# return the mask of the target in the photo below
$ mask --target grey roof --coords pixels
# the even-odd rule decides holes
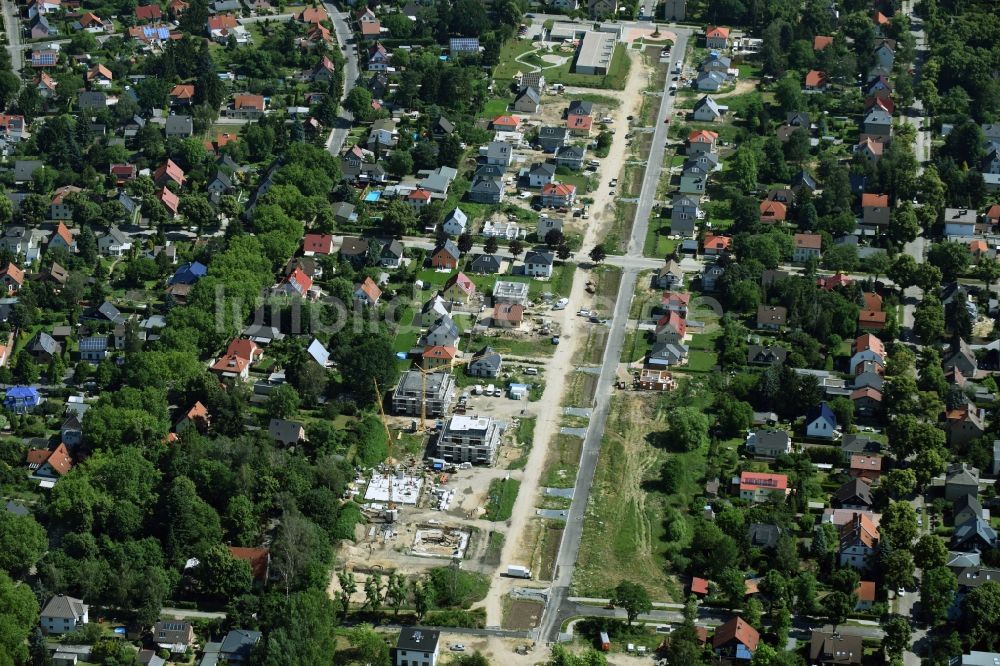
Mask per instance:
[[[569,131],[566,127],[548,126],[544,126],[539,129],[539,139],[564,139],[569,135]]]
[[[515,103],[523,98],[527,98],[536,105],[540,104],[540,93],[534,88],[529,86],[522,91],[515,99]]]
[[[282,419],[271,419],[269,423],[268,431],[271,437],[280,442],[287,443],[298,442],[303,424],[293,421]]]
[[[841,442],[841,451],[846,454],[877,453],[881,452],[881,443],[877,440],[875,440],[866,435],[850,434],[844,436]]]
[[[340,254],[346,256],[359,256],[367,254],[369,247],[367,239],[355,237],[345,237],[342,242],[340,250]]]
[[[763,363],[780,364],[784,363],[788,353],[786,349],[775,345],[761,345],[756,344],[748,346],[748,361],[751,363]]]
[[[833,499],[839,503],[843,503],[848,502],[856,498],[861,500],[863,504],[870,506],[873,502],[870,485],[862,480],[857,478],[853,478],[841,486],[833,495]]]
[[[229,632],[224,639],[221,645],[220,651],[223,655],[227,655],[232,661],[232,655],[237,655],[241,656],[243,661],[248,661],[253,648],[262,636],[261,632],[241,629],[234,629]]]
[[[468,220],[467,215],[460,208],[456,208],[452,211],[451,211],[445,219],[445,223],[446,222],[453,220],[459,223],[463,227],[467,224]]]
[[[397,650],[418,651],[432,653],[436,651],[439,638],[440,631],[417,627],[405,627],[400,633],[396,646]]]
[[[232,189],[233,187],[232,181],[230,176],[225,172],[221,170],[217,170],[213,183],[216,181],[220,182],[225,189]]]
[[[438,129],[445,133],[449,134],[453,132],[456,126],[449,120],[443,116],[440,116],[435,122],[433,126],[434,129]]]
[[[493,192],[500,192],[504,188],[500,176],[480,175],[478,170],[472,184],[470,190],[474,192],[486,191]]]
[[[652,348],[649,355],[651,359],[667,359],[675,362],[688,356],[688,348],[686,345],[670,343],[657,343]]]
[[[41,611],[41,617],[46,617],[67,619],[74,620],[85,613],[87,608],[82,600],[60,594],[53,597]]]
[[[953,516],[967,509],[972,511],[974,516],[982,516],[982,505],[976,496],[969,494],[965,494],[956,499],[953,504]]]
[[[117,200],[129,214],[133,213],[137,207],[137,203],[124,191],[120,191],[117,197]]]
[[[457,246],[454,242],[449,239],[439,246],[434,250],[435,254],[440,251],[443,250],[457,259],[461,256],[461,253]]]
[[[193,120],[191,116],[183,115],[173,115],[167,117],[165,125],[165,132],[168,136],[174,134],[182,134],[189,135],[193,133]]]
[[[59,345],[52,336],[42,330],[35,337],[31,343],[30,348],[32,351],[41,352],[43,351],[51,355],[57,353],[59,349]]]
[[[98,312],[107,319],[116,323],[123,319],[121,313],[114,305],[107,301],[106,301],[98,308]]]
[[[428,335],[437,334],[446,336],[457,339],[461,336],[459,329],[451,317],[447,315],[443,315],[436,320],[428,329]]]
[[[506,159],[511,154],[512,148],[509,143],[502,141],[493,141],[488,144],[486,153],[487,159]]]
[[[877,104],[871,108],[864,119],[864,124],[892,125],[892,116],[882,107]]]
[[[524,262],[526,264],[531,264],[552,265],[554,262],[554,255],[552,252],[545,250],[531,250],[525,253]]]
[[[469,368],[474,366],[481,367],[485,367],[495,372],[500,366],[502,362],[502,356],[493,350],[492,347],[487,346],[475,354]]]
[[[808,128],[811,124],[811,118],[809,113],[800,111],[792,111],[786,113],[786,123],[793,126],[800,126]]]
[[[470,267],[472,271],[483,273],[498,272],[501,265],[501,259],[495,255],[479,254],[474,257],[471,263]]]
[[[30,512],[28,508],[19,502],[12,500],[8,500],[5,506],[5,510],[9,513],[11,513],[17,516],[26,516],[30,514]]]
[[[530,167],[529,174],[533,175],[554,176],[556,172],[556,165],[546,162],[541,163],[535,163]]]
[[[714,115],[722,115],[722,108],[709,96],[705,96],[696,103],[693,108],[693,111],[696,112],[706,106]]]
[[[355,213],[356,207],[352,204],[348,202],[340,202],[334,205],[334,211],[335,217],[346,219],[348,219]]]
[[[571,145],[565,145],[556,150],[556,159],[583,159],[586,150],[583,146]]]
[[[748,536],[751,545],[763,548],[772,548],[776,545],[781,533],[781,529],[776,525],[772,524],[754,523],[748,527]]]
[[[14,167],[15,181],[20,182],[30,180],[34,172],[38,169],[44,167],[44,162],[39,160],[16,160]]]
[[[567,111],[568,115],[592,115],[593,103],[589,101],[574,100],[569,103]]]
[[[987,543],[992,545],[996,543],[997,535],[995,530],[980,516],[976,516],[955,527],[952,538],[952,545],[961,545],[978,537]]]
[[[381,253],[381,257],[386,258],[401,258],[404,253],[404,245],[398,240],[394,239],[382,247]]]
[[[950,484],[977,485],[979,480],[979,469],[963,463],[955,463],[948,466],[946,473],[946,484]]]

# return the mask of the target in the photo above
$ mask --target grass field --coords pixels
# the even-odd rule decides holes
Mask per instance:
[[[651,445],[645,436],[665,427],[666,409],[659,407],[660,396],[630,394],[626,397],[620,394],[614,398],[597,468],[573,585],[574,594],[604,597],[622,579],[643,583],[654,599],[677,599],[675,587],[665,570],[667,548],[664,510],[672,504],[680,505],[697,492],[697,487],[681,488],[677,498],[668,497],[659,484],[660,469],[669,454]],[[690,458],[691,479],[697,483],[705,452],[695,452],[684,456]]]
[[[510,519],[515,501],[520,487],[520,481],[512,479],[494,479],[490,484],[488,492],[488,498],[486,506],[486,512],[484,518],[491,521],[500,522]]]
[[[617,202],[614,220],[603,241],[606,250],[610,253],[624,253],[627,244],[630,237],[637,207],[636,204]]]
[[[670,218],[658,217],[650,220],[647,229],[643,252],[644,256],[663,258],[673,253],[674,249],[679,242],[668,238],[670,234]]]
[[[554,446],[550,447],[541,481],[543,486],[557,488],[570,488],[574,486],[578,469],[583,440],[576,436],[560,434],[555,437]]]
[[[644,358],[652,348],[653,344],[651,337],[647,331],[628,330],[622,350],[621,361],[625,363],[634,363]]]
[[[511,102],[509,97],[489,99],[484,106],[483,117],[491,119],[506,113],[508,107]]]
[[[580,407],[584,408],[592,406],[598,377],[596,374],[587,372],[574,372],[570,377],[564,392],[561,404],[566,407]]]
[[[548,337],[540,338],[524,338],[500,336],[487,336],[479,335],[468,338],[470,349],[480,348],[487,345],[491,346],[497,352],[503,355],[532,358],[551,356],[556,348]]]
[[[505,89],[518,71],[526,71],[530,68],[514,60],[519,56],[530,51],[534,48],[530,40],[513,39],[506,42],[502,48],[497,66],[494,69],[493,76],[497,83],[498,87]]]

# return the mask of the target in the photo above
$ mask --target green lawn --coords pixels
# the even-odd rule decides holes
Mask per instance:
[[[542,478],[542,482],[545,487],[562,488],[570,488],[574,486],[576,478],[582,446],[582,440],[578,437],[560,434],[556,436],[555,446],[551,449]]]
[[[629,330],[626,335],[622,350],[621,361],[625,363],[634,363],[644,358],[649,352],[653,346],[653,342],[652,338],[647,331],[638,330]]]
[[[506,521],[511,517],[513,508],[520,486],[520,482],[513,479],[494,479],[489,486],[485,518],[491,521]]]
[[[519,56],[530,51],[534,48],[530,40],[511,39],[507,41],[502,48],[498,63],[494,69],[493,76],[498,86],[505,89],[518,71],[527,72],[530,68],[514,59]]]
[[[710,351],[699,350],[692,348],[689,355],[689,363],[681,368],[693,372],[709,372],[717,363],[717,354]]]
[[[667,238],[670,234],[670,218],[651,218],[648,225],[643,252],[644,256],[663,258],[673,253],[674,249],[679,241],[674,240]]]
[[[550,356],[554,353],[555,347],[549,337],[527,339],[511,337],[491,336],[480,335],[469,338],[469,349],[477,349],[489,345],[497,352],[504,355],[532,358]]]
[[[491,99],[484,105],[483,117],[491,119],[506,113],[508,106],[511,102],[511,98],[506,97],[502,98],[497,98]]]

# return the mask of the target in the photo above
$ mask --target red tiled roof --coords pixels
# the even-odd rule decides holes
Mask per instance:
[[[444,285],[443,290],[447,290],[453,286],[457,286],[463,293],[470,296],[476,292],[476,287],[473,281],[470,279],[463,272],[458,272],[450,278]]]
[[[136,18],[142,20],[159,20],[162,16],[162,11],[158,4],[152,4],[150,5],[136,7],[135,12]]]
[[[296,16],[296,20],[306,23],[320,23],[328,18],[327,12],[322,7],[311,7],[305,9]]]
[[[706,29],[706,38],[724,38],[728,39],[730,34],[730,29],[727,27],[711,26]]]
[[[989,219],[995,222],[1000,220],[1000,204],[994,204],[987,210],[986,215]]]
[[[850,458],[850,469],[855,470],[864,470],[881,471],[882,464],[882,460],[881,456],[852,455]],[[868,387],[868,390],[874,391],[880,400],[881,394],[877,391]],[[852,399],[854,399],[856,394],[866,389],[861,389],[852,393]]]
[[[502,321],[512,323],[519,323],[523,321],[524,308],[521,304],[501,303],[494,306],[493,317],[493,321]]]
[[[883,342],[877,337],[871,334],[865,334],[858,337],[855,341],[853,348],[854,353],[867,350],[871,350],[880,356],[885,357],[885,350]]]
[[[787,214],[787,207],[782,202],[767,200],[760,204],[759,209],[761,218],[776,221],[785,221]]]
[[[805,81],[805,87],[818,87],[824,84],[826,77],[824,72],[816,70],[812,70],[806,74]]]
[[[375,20],[375,21],[361,23],[361,31],[364,36],[376,36],[381,34],[381,26],[379,21]]]
[[[269,550],[265,548],[245,548],[228,546],[230,553],[234,558],[245,561],[249,563],[252,576],[255,580],[261,581],[265,579],[267,575],[269,559]]]
[[[715,143],[718,138],[718,133],[704,129],[693,131],[688,137],[688,143]]]
[[[248,359],[235,355],[226,355],[221,358],[212,366],[212,370],[217,372],[224,373],[242,374],[243,370],[251,363]]]
[[[241,109],[245,108],[263,111],[265,107],[265,101],[263,96],[246,94],[247,95],[236,95],[234,98],[234,109]]]
[[[704,237],[703,242],[703,247],[707,249],[728,250],[731,244],[731,238],[727,236],[720,236],[709,234]]]
[[[106,67],[102,64],[97,64],[90,69],[87,73],[87,80],[89,81],[99,77],[109,80],[113,80],[113,73]]]
[[[661,300],[661,304],[664,306],[680,306],[687,307],[690,300],[690,294],[677,292],[668,291],[663,294]]]
[[[796,233],[793,238],[794,246],[797,248],[814,249],[821,249],[822,243],[822,237],[820,234],[804,233]]]
[[[691,581],[690,589],[692,593],[699,594],[708,594],[709,590],[709,582],[707,579],[698,577],[693,577]]]
[[[881,296],[874,292],[863,292],[863,309],[880,311],[882,308],[883,300]]]
[[[568,129],[583,129],[590,130],[592,127],[593,120],[591,116],[574,114],[567,117],[566,125]]]
[[[181,185],[185,182],[186,178],[184,171],[178,165],[168,158],[164,164],[156,170],[153,177],[154,181],[159,181],[164,175],[179,185]]]
[[[313,284],[313,280],[299,268],[296,268],[286,279],[286,283],[298,285],[300,293],[304,294],[309,291]]]
[[[686,320],[677,311],[672,311],[661,316],[657,323],[656,331],[659,333],[666,328],[670,328],[682,337],[686,334]]]
[[[238,23],[234,15],[228,14],[219,14],[219,15],[208,17],[208,28],[210,31],[214,31],[226,29],[231,29],[237,27]]]
[[[244,338],[236,338],[230,342],[227,348],[226,354],[238,356],[252,362],[262,355],[262,350],[256,343],[251,340]]]
[[[860,601],[871,602],[875,601],[876,585],[874,581],[860,581],[856,593]]]
[[[168,208],[172,213],[177,214],[179,207],[179,197],[164,186],[155,194],[155,198]]]
[[[831,290],[837,287],[841,287],[849,285],[852,281],[850,277],[841,273],[837,273],[836,275],[832,276],[821,277],[817,279],[817,286],[826,290]]]
[[[724,646],[734,640],[745,646],[749,651],[754,652],[758,646],[759,640],[759,632],[740,617],[736,617],[717,628],[713,640],[713,646],[717,648]]]
[[[566,197],[575,194],[576,190],[575,185],[562,183],[546,183],[542,189],[542,194],[548,196],[557,196]]]
[[[417,188],[419,189],[414,190],[407,195],[407,199],[411,201],[429,201],[432,197],[432,193],[428,190],[421,188]]]
[[[889,199],[888,195],[882,194],[864,193],[862,196],[862,207],[880,207],[887,208],[889,205]]]
[[[371,277],[366,277],[364,281],[358,285],[358,289],[365,293],[371,303],[377,303],[382,293],[381,289],[374,282]]]
[[[788,487],[788,480],[786,475],[769,473],[745,471],[741,473],[739,485],[741,491],[746,490],[755,490],[761,488],[766,488],[779,490],[786,490]]]
[[[432,358],[437,359],[453,360],[456,356],[458,352],[457,348],[452,346],[444,346],[438,345],[436,346],[428,346],[424,348],[422,355],[424,359]]]
[[[303,241],[303,251],[312,252],[319,254],[329,254],[332,252],[333,236],[329,234],[305,234]]]
[[[64,223],[60,221],[55,232],[55,236],[60,237],[68,246],[72,246],[72,236],[69,230]]]
[[[492,127],[511,128],[516,128],[520,125],[520,120],[517,116],[507,115],[502,115],[495,118],[492,122]]]
[[[814,36],[814,42],[813,47],[815,51],[821,51],[832,44],[834,40],[834,38],[830,36]]]
[[[0,271],[0,276],[8,276],[18,284],[23,284],[24,280],[24,271],[18,267],[13,263],[9,263],[6,268]]]
[[[189,100],[193,98],[195,91],[195,86],[192,84],[178,84],[171,90],[170,95],[173,98],[184,100]]]

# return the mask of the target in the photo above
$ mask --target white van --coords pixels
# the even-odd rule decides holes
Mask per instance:
[[[485,395],[488,396],[493,396],[496,392],[494,384],[490,384],[486,387],[485,391]]]
[[[524,370],[525,375],[538,375],[538,369],[533,367],[529,367]]]

